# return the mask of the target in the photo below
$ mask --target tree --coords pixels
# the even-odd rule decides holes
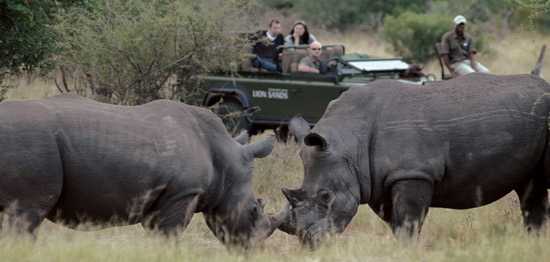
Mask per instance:
[[[47,63],[47,59],[55,50],[55,35],[49,27],[55,23],[54,15],[58,11],[69,6],[85,4],[85,0],[78,1],[74,0],[56,1],[38,0],[34,1],[26,0],[1,0],[0,5],[0,43],[0,74],[7,73],[16,73],[22,71],[31,71],[35,69],[47,69],[51,68],[51,64]]]
[[[361,24],[371,27],[377,27],[382,25],[383,20],[386,15],[394,15],[406,10],[417,12],[422,12],[427,6],[430,0],[387,0],[383,1],[377,0],[343,0],[339,1],[325,0],[309,1],[311,0],[296,0],[292,1],[280,0],[273,1],[261,0],[260,3],[272,8],[283,9],[290,9],[298,13],[312,22],[330,27],[336,27],[343,28],[350,26]]]
[[[56,60],[65,76],[73,80],[71,88],[82,94],[112,103],[132,105],[145,103],[160,98],[176,99],[191,103],[199,103],[195,98],[203,91],[198,83],[199,76],[210,71],[222,69],[227,70],[237,61],[241,60],[247,44],[238,34],[231,32],[245,30],[250,24],[247,18],[251,8],[251,0],[208,0],[204,1],[186,0],[177,1],[159,0],[97,0],[94,9],[76,8],[70,10],[59,17],[60,22],[55,28],[60,37],[60,53]],[[66,84],[61,90],[69,89]],[[179,84],[175,85],[177,75]]]

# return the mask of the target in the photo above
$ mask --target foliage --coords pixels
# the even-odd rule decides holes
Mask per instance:
[[[31,71],[35,69],[51,69],[52,65],[47,62],[47,58],[55,51],[55,35],[49,27],[55,23],[54,14],[60,10],[69,6],[86,4],[86,0],[75,0],[55,1],[39,0],[35,1],[25,0],[1,0],[0,5],[0,71],[9,71],[13,73],[17,73],[21,71]]]
[[[246,13],[250,11],[251,5],[248,0],[233,0],[229,1],[215,0],[200,1],[188,0],[177,1],[159,0],[129,0],[125,1],[113,0],[97,0],[94,9],[78,8],[72,9],[60,16],[60,23],[54,27],[60,38],[60,47],[62,51],[56,61],[66,76],[73,78],[73,88],[82,94],[91,96],[104,101],[121,104],[140,104],[161,98],[177,99],[192,103],[199,102],[191,99],[202,91],[197,83],[197,76],[229,65],[231,61],[237,61],[242,55],[242,51],[246,46],[243,40],[229,32],[246,29]]]
[[[441,36],[452,28],[448,17],[443,15],[430,15],[416,14],[412,12],[405,12],[397,16],[390,16],[385,19],[384,37],[390,42],[397,53],[407,59],[411,59],[416,62],[424,62],[433,57],[434,53],[433,47],[435,42],[440,41]]]
[[[367,26],[374,27],[381,25],[385,15],[397,14],[403,10],[408,10],[417,12],[421,12],[425,8],[428,1],[424,0],[388,0],[384,1],[374,0],[345,0],[341,1],[321,0],[315,1],[301,0],[289,1],[280,0],[276,1],[259,1],[272,8],[284,9],[282,8],[291,9],[304,17],[314,23],[319,23],[331,27],[344,27],[356,24],[366,24]]]

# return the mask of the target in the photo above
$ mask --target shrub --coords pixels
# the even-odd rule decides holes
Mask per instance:
[[[191,0],[174,1],[158,0],[133,0],[129,1],[109,0],[97,0],[93,8],[75,8],[61,15],[60,22],[55,28],[60,37],[60,47],[62,51],[57,58],[61,71],[72,78],[76,84],[70,89],[75,89],[80,93],[106,102],[131,105],[144,103],[161,98],[174,99],[196,104],[194,99],[201,90],[196,77],[209,71],[227,67],[231,62],[240,59],[246,43],[230,31],[247,27],[246,13],[250,11],[248,0],[232,0],[228,1],[216,0],[197,1]],[[180,78],[175,80],[176,75]]]
[[[394,50],[400,55],[407,59],[411,59],[417,62],[424,62],[434,55],[433,46],[435,42],[439,41],[444,33],[448,31],[451,27],[448,16],[436,15],[427,15],[417,14],[410,12],[405,12],[397,16],[388,16],[385,20],[384,36],[391,44]]]

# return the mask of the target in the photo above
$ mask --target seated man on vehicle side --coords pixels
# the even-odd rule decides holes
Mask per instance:
[[[253,58],[252,63],[254,67],[264,69],[271,72],[280,72],[279,59],[280,51],[277,47],[284,45],[284,38],[281,33],[282,29],[280,20],[274,19],[269,23],[269,29],[266,31],[260,31],[256,42],[253,47],[253,53],[257,55]]]
[[[308,55],[300,60],[298,67],[298,72],[315,73],[319,74],[326,72],[326,65],[321,61],[322,47],[321,43],[316,41],[310,44],[308,48]]]
[[[454,77],[476,72],[489,73],[489,70],[481,64],[475,60],[475,55],[477,52],[475,49],[472,38],[465,32],[466,22],[466,18],[460,15],[454,18],[454,30],[448,32],[442,37],[441,48],[441,53],[445,66],[447,67]]]

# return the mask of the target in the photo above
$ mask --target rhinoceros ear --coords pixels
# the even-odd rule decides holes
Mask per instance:
[[[305,145],[310,146],[315,146],[321,151],[325,151],[328,149],[328,145],[327,141],[324,137],[317,133],[309,133],[304,139],[304,141]]]
[[[249,140],[249,135],[247,131],[245,130],[243,130],[240,134],[235,137],[234,136],[234,140],[238,143],[242,145],[245,145]]]
[[[301,189],[294,189],[282,188],[282,192],[289,202],[292,207],[296,207],[295,206],[298,202],[303,201],[306,197],[306,192]]]
[[[255,158],[262,158],[267,156],[271,153],[273,149],[273,145],[275,141],[275,137],[274,136],[270,136],[270,137],[252,144],[249,144],[244,146],[245,153],[249,156]]]
[[[289,125],[289,134],[295,136],[295,137],[297,141],[296,142],[300,144],[303,143],[304,138],[310,131],[310,125],[304,118],[300,117],[294,117],[290,120]]]

